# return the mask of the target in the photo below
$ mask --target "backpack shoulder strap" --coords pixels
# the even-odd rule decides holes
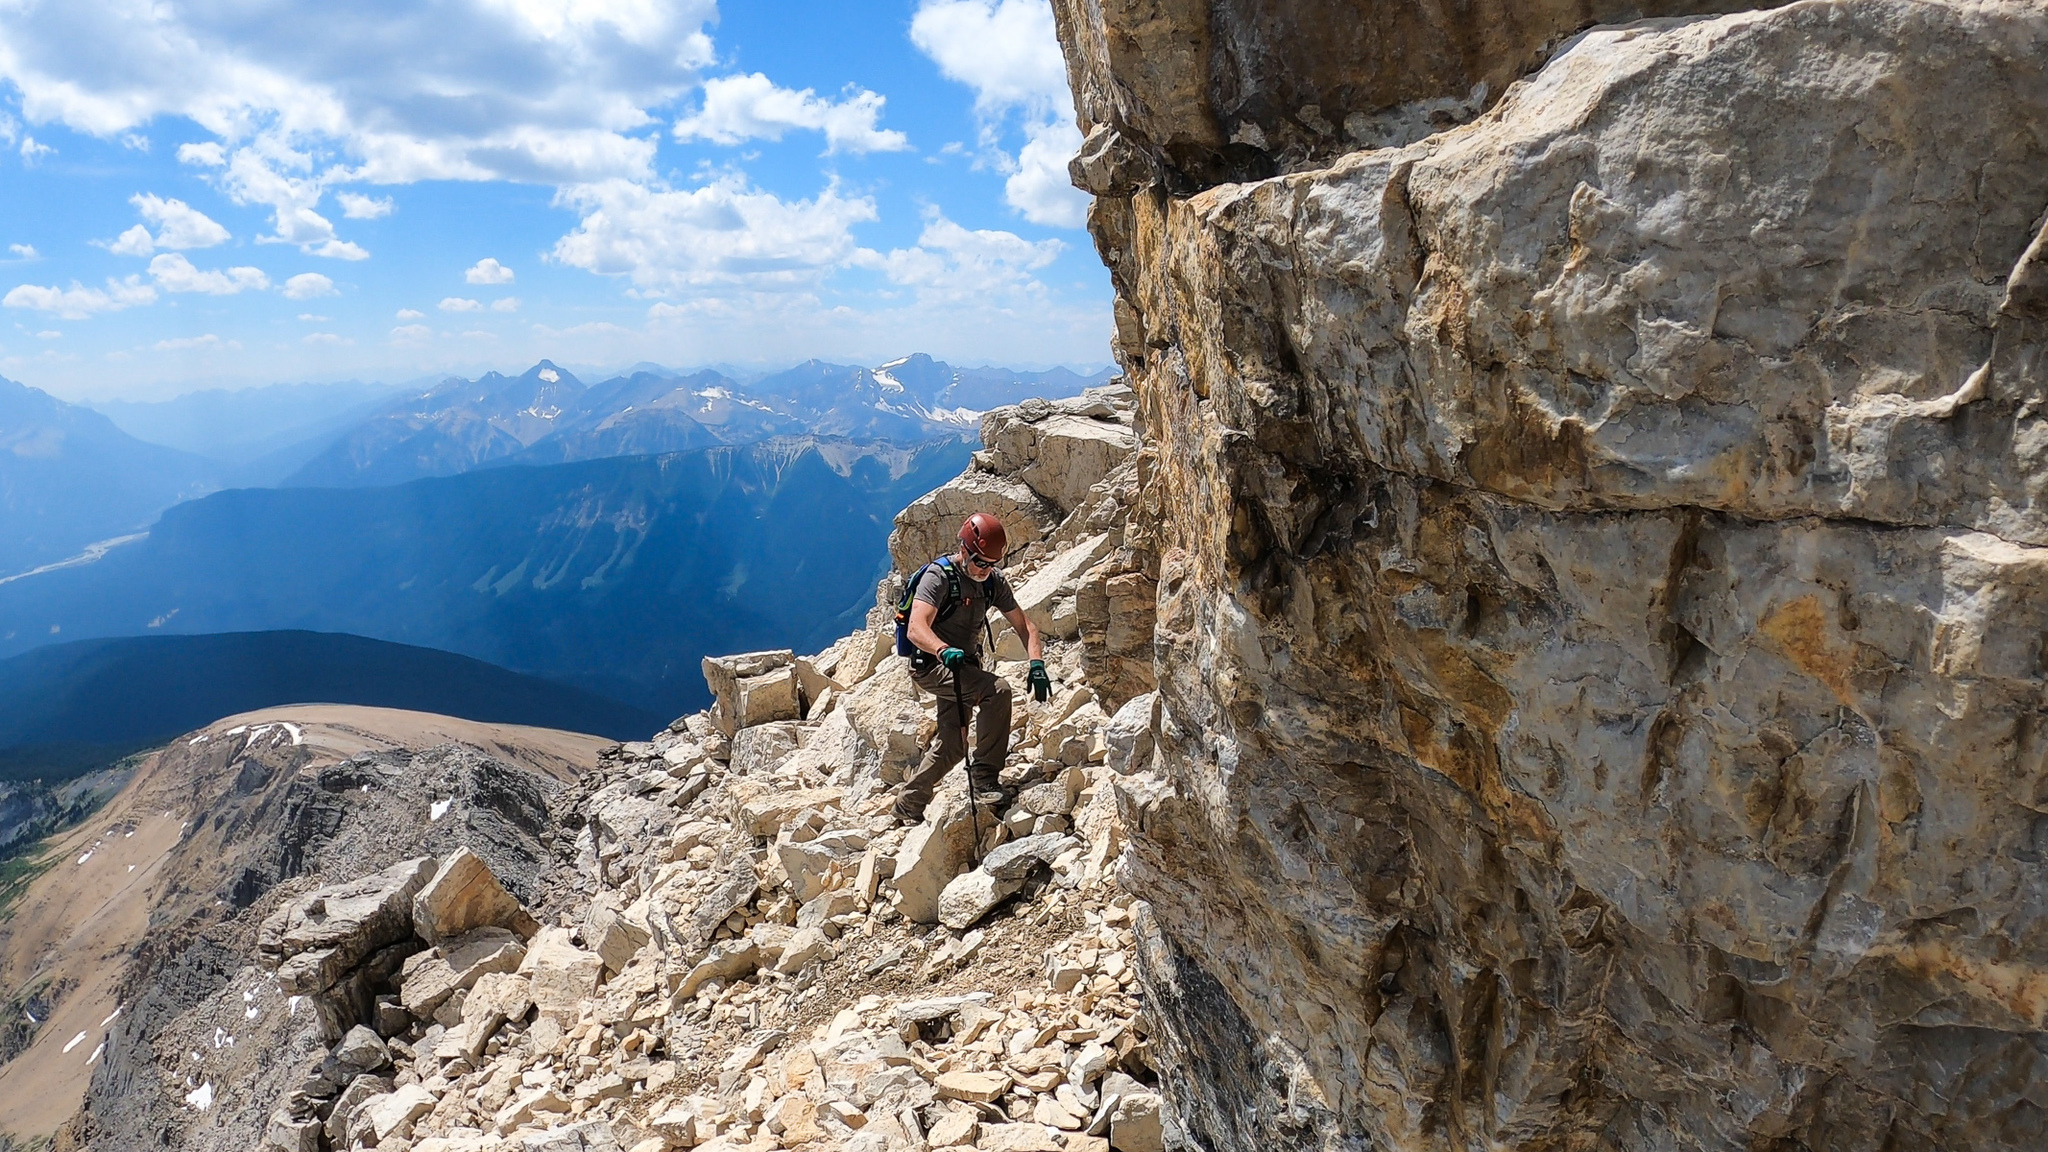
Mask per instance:
[[[925,573],[936,567],[945,574],[947,580],[946,593],[937,609],[936,620],[943,620],[956,608],[963,598],[959,573],[948,557],[939,557],[919,567],[909,578],[897,610],[898,619],[905,619],[916,596],[917,589]]]

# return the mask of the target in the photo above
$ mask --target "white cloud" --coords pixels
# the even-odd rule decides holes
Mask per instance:
[[[1005,182],[1005,200],[1032,223],[1053,227],[1078,228],[1084,227],[1088,197],[1072,185],[1067,163],[1078,151],[1083,138],[1070,121],[1052,121],[1033,126],[1017,160],[1017,169]]]
[[[700,111],[675,123],[674,134],[678,140],[703,139],[728,146],[752,139],[780,140],[788,129],[819,131],[826,136],[828,153],[907,150],[909,142],[901,131],[879,129],[878,123],[886,98],[863,88],[836,102],[818,97],[810,88],[799,91],[779,87],[759,72],[713,79],[705,82]]]
[[[221,225],[181,200],[161,198],[153,194],[139,194],[131,197],[130,201],[144,219],[158,228],[155,243],[157,247],[173,250],[184,250],[216,246],[231,239],[231,234]]]
[[[135,224],[122,233],[113,241],[106,244],[107,249],[114,254],[139,257],[149,256],[155,250],[155,240],[145,225]]]
[[[375,219],[390,215],[396,207],[391,197],[375,198],[351,192],[343,191],[336,194],[337,202],[341,204],[344,217],[352,219]]]
[[[352,242],[330,239],[321,244],[304,248],[309,255],[353,261],[369,259],[369,252]]]
[[[148,153],[151,149],[151,142],[147,136],[137,133],[126,133],[121,136],[120,141],[123,147],[133,150]]]
[[[812,199],[791,202],[752,187],[737,175],[729,175],[691,190],[653,188],[620,180],[562,189],[556,201],[584,214],[578,228],[557,242],[551,256],[559,262],[599,274],[627,276],[641,290],[662,291],[718,285],[742,285],[765,289],[809,285],[851,257],[856,248],[851,226],[878,218],[872,198],[845,198],[831,186]]]
[[[559,183],[651,175],[656,145],[644,135],[656,109],[684,95],[714,53],[703,26],[716,16],[715,0],[442,0],[429,4],[338,5],[320,0],[273,0],[257,9],[245,4],[145,4],[130,0],[0,4],[0,81],[17,90],[23,117],[108,137],[165,116],[187,116],[222,145],[218,158],[187,145],[179,158],[208,165],[253,148],[266,166],[293,171],[276,153],[280,147],[319,151],[322,182],[394,183],[431,179],[516,179]]]
[[[411,324],[393,328],[390,334],[394,341],[404,342],[425,340],[432,335],[432,328],[422,324]]]
[[[1015,157],[997,148],[994,164],[1008,174],[1004,200],[1032,224],[1079,229],[1085,222],[1086,196],[1070,186],[1066,165],[1081,143],[1050,5],[1046,0],[923,0],[911,24],[911,40],[950,77],[975,91],[977,113],[983,118],[984,146],[992,144],[997,126],[1019,116],[1027,140]]]
[[[496,259],[486,257],[465,271],[465,279],[467,283],[481,285],[496,285],[512,283],[516,277],[513,270],[503,265]]]
[[[6,112],[0,110],[0,145],[11,146],[17,141],[20,129],[19,122]]]
[[[1038,118],[1061,116],[1071,119],[1073,110],[1049,0],[924,0],[912,20],[911,41],[938,65],[944,75],[975,90],[978,111],[989,116],[1019,108]]]
[[[63,335],[61,331],[53,330],[41,330],[36,333],[37,338],[47,340],[60,339]]]
[[[297,316],[298,320],[306,322],[324,323],[329,321],[329,317],[311,313],[302,313]]]
[[[425,313],[411,308],[400,309],[396,314],[395,318],[402,321],[412,321],[424,318]]]
[[[231,340],[224,341],[216,335],[210,333],[199,336],[168,339],[157,342],[151,347],[157,351],[174,351],[204,349],[238,349],[242,347],[239,342]]]
[[[505,297],[493,302],[490,306],[491,312],[510,313],[517,312],[521,304],[520,298],[515,297]]]
[[[889,251],[886,255],[863,249],[853,263],[881,272],[891,283],[912,288],[926,303],[958,303],[1004,297],[1043,297],[1045,288],[1031,273],[1052,263],[1066,246],[1058,240],[1031,241],[1001,230],[969,230],[931,209],[916,247]]]
[[[98,313],[118,311],[134,306],[152,303],[158,298],[155,288],[142,282],[140,276],[132,275],[121,280],[108,278],[106,290],[82,288],[75,280],[69,289],[24,284],[17,286],[0,299],[0,306],[28,309],[57,315],[65,319],[84,319]]]
[[[32,245],[15,243],[9,245],[9,251],[17,258],[23,260],[38,259],[39,253]]]
[[[449,297],[441,300],[438,306],[443,312],[477,312],[483,310],[483,305],[475,299]]]
[[[246,290],[261,290],[267,288],[270,282],[266,274],[257,268],[244,266],[218,270],[199,270],[182,254],[168,253],[155,256],[149,266],[150,274],[159,288],[172,293],[197,293],[213,295],[234,295]]]
[[[302,343],[310,345],[337,345],[352,344],[353,342],[334,333],[320,332],[315,332],[302,337]]]
[[[199,166],[220,167],[226,163],[224,146],[218,142],[182,143],[177,150],[177,157],[181,163]]]
[[[43,158],[55,153],[55,148],[37,142],[33,136],[24,136],[19,147],[19,154],[25,166],[32,166]]]
[[[333,280],[322,274],[309,272],[295,275],[285,281],[282,291],[287,299],[300,300],[335,294]]]

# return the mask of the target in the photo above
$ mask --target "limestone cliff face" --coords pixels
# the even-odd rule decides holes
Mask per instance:
[[[1057,2],[1087,144],[1074,169],[1118,292],[1118,352],[1140,397],[1146,475],[1129,536],[1156,549],[1155,753],[1124,782],[1125,881],[1153,910],[1141,967],[1162,1029],[1168,1094],[1188,1137],[1206,1148],[2037,1148],[2048,1139],[2048,656],[2048,422],[2048,11],[2033,3],[1804,0],[1778,9],[1574,30],[1617,13],[1597,4],[1468,5],[1472,35],[1435,5]],[[1488,111],[1432,136],[1393,123],[1434,101]]]

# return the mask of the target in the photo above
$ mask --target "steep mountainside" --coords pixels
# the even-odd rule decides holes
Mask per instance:
[[[1805,0],[1767,11],[1578,31],[1588,18],[1693,12],[1682,4],[1375,4],[1056,0],[1087,145],[1072,167],[1117,291],[1118,353],[1139,395],[1151,480],[1133,506],[1156,576],[1157,757],[1126,788],[1124,884],[1146,901],[1139,952],[1177,1138],[1204,1149],[1713,1149],[2032,1148],[2048,1143],[2048,1032],[2038,988],[2048,967],[2048,763],[2040,752],[2048,539],[2039,499],[2048,306],[2048,13],[2038,3]]]
[[[304,1030],[312,1012],[245,963],[258,921],[277,902],[320,881],[354,879],[411,855],[471,848],[522,899],[538,900],[550,795],[595,763],[603,738],[380,709],[321,706],[266,710],[223,719],[152,754],[104,809],[48,847],[49,862],[0,926],[0,1138],[44,1139],[71,1118],[90,1087],[99,1104],[62,1137],[63,1145],[127,1149],[153,1146],[245,1152],[258,1144],[263,1110],[222,1140],[207,1137],[259,1098],[265,1111],[312,1042]]]
[[[346,635],[299,631],[275,631],[186,636],[168,635],[91,640],[44,647],[0,662],[0,778],[61,775],[148,747],[227,715],[284,704],[311,702],[398,708],[485,722],[520,723],[629,739],[660,723],[653,713],[451,653]]]
[[[339,632],[451,651],[670,715],[703,697],[696,661],[703,654],[796,639],[809,643],[838,635],[864,608],[887,563],[883,547],[892,513],[960,468],[970,448],[957,440],[907,447],[794,438],[683,454],[493,469],[387,488],[235,490],[173,508],[148,537],[89,565],[0,585],[0,655],[20,652],[52,638],[296,629]]]
[[[11,381],[0,379],[0,578],[74,556],[89,544],[145,529],[160,510],[212,488],[219,468],[206,460],[130,437],[104,416]]]
[[[1003,369],[956,369],[920,353],[875,370],[814,360],[785,371],[742,381],[709,369],[685,376],[648,367],[589,386],[545,360],[517,378],[491,373],[475,381],[449,379],[424,394],[398,398],[339,437],[285,482],[295,486],[356,486],[390,484],[506,463],[538,464],[691,450],[720,444],[743,445],[789,434],[920,442],[963,435],[985,409],[1031,396],[1072,396],[1108,377],[1106,371],[1086,378],[1065,370],[1019,372]]]

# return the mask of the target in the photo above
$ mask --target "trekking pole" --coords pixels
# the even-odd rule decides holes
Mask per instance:
[[[961,723],[962,762],[970,808],[974,837],[972,856],[976,867],[980,867],[982,838],[979,817],[979,802],[971,771],[971,753],[969,749],[969,718],[964,703],[959,672],[956,667],[951,669],[956,699],[956,707]]]

